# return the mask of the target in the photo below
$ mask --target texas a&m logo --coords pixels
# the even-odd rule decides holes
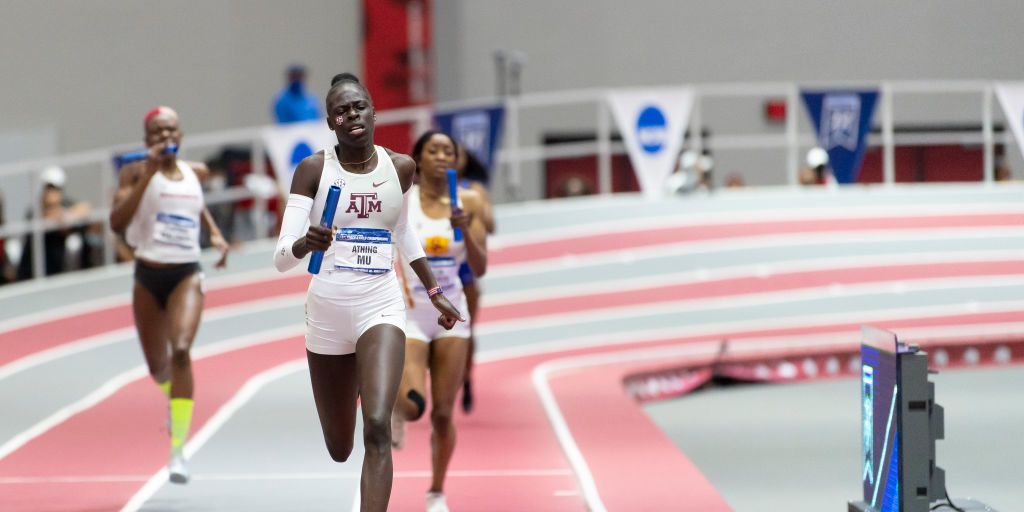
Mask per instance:
[[[369,218],[371,212],[381,213],[382,209],[382,202],[377,199],[377,193],[350,193],[350,203],[345,213],[357,213],[357,218]]]

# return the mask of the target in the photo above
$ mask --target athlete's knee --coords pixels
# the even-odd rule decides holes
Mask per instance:
[[[373,415],[365,418],[363,431],[364,441],[364,445],[367,451],[374,451],[383,452],[391,449],[390,418],[386,415]]]
[[[187,348],[176,347],[172,349],[171,358],[172,365],[176,368],[188,368],[190,365],[190,354]]]
[[[414,421],[420,419],[424,414],[426,407],[425,397],[415,389],[410,389],[405,397],[415,406],[415,414],[410,420]]]
[[[332,459],[336,462],[345,462],[351,454],[353,449],[353,444],[351,439],[345,440],[333,440],[328,438],[325,439],[328,451]]]
[[[431,411],[431,423],[435,432],[446,432],[452,423],[453,419],[453,412],[451,407],[444,406],[438,407],[436,403],[434,407]]]

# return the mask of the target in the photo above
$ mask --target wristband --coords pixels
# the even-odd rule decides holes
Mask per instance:
[[[440,286],[436,286],[427,290],[428,297],[431,298],[435,297],[435,296],[443,294],[443,290]]]

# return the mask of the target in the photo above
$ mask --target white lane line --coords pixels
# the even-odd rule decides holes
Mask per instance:
[[[75,415],[87,410],[98,404],[132,381],[147,376],[146,365],[139,365],[115,376],[87,395],[76,401],[61,408],[29,428],[17,434],[0,446],[0,461],[7,456],[30,441],[52,429]],[[304,324],[294,324],[284,327],[252,333],[196,348],[192,351],[194,361],[200,359],[247,347],[270,342],[292,336],[298,336],[304,333],[305,328]]]
[[[1018,215],[1024,213],[1024,205],[979,203],[975,204],[945,205],[937,204],[880,207],[876,204],[849,205],[814,208],[812,213],[805,208],[780,209],[734,210],[718,212],[688,211],[649,217],[624,219],[595,219],[591,222],[551,228],[534,228],[527,232],[494,235],[487,243],[493,248],[503,248],[516,245],[538,243],[590,236],[631,232],[641,229],[645,230],[733,224],[750,224],[757,225],[777,222],[819,220],[824,221],[872,219],[895,217],[904,218],[923,218],[956,215],[989,214]]]
[[[660,360],[675,359],[680,357],[713,356],[719,352],[721,346],[716,342],[707,342],[676,346],[626,350],[607,353],[577,356],[547,361],[534,368],[531,376],[533,385],[558,441],[576,475],[581,491],[590,511],[606,511],[592,474],[584,456],[578,446],[567,423],[550,386],[550,379],[560,372],[580,369],[581,368],[655,359]]]
[[[191,458],[235,413],[258,393],[267,384],[308,367],[305,358],[299,358],[277,366],[253,376],[242,387],[230,400],[220,407],[217,411],[184,447],[185,458]],[[167,468],[163,468],[152,476],[140,490],[135,493],[122,509],[122,511],[135,511],[159,490],[168,480]]]
[[[0,321],[0,334],[36,324],[78,315],[95,312],[120,306],[131,306],[131,292],[120,292],[106,297],[90,298],[84,302],[55,307],[5,320]],[[246,271],[219,277],[214,274],[207,273],[206,285],[208,291],[225,289],[243,284],[251,284],[262,281],[273,281],[286,277],[293,273],[298,276],[300,272],[278,273],[274,269]],[[130,288],[129,281],[124,288]],[[127,273],[124,277],[129,278],[131,274]]]
[[[739,236],[709,240],[681,240],[677,242],[638,247],[626,246],[620,249],[614,233],[609,234],[608,250],[583,254],[557,254],[550,257],[512,263],[495,263],[489,267],[486,278],[505,278],[550,271],[611,264],[636,264],[648,259],[687,255],[713,255],[721,252],[799,246],[814,244],[861,243],[874,245],[878,243],[941,240],[961,240],[966,242],[994,238],[1019,238],[1024,236],[1024,231],[1019,227],[980,228],[967,226],[882,230],[837,231]]]
[[[623,320],[638,317],[684,313],[774,305],[836,297],[852,298],[860,296],[881,295],[901,295],[918,292],[965,288],[981,291],[987,289],[1024,286],[1024,276],[986,276],[975,278],[938,278],[911,280],[905,279],[862,284],[819,286],[789,289],[781,291],[735,294],[710,298],[698,297],[675,301],[663,301],[633,305],[621,305],[562,313],[557,313],[496,321],[483,321],[475,329],[477,336],[488,336],[513,332],[619,319]],[[965,301],[953,305],[957,314],[975,312],[985,302]]]
[[[291,481],[314,480],[360,479],[361,473],[348,471],[350,472],[313,472],[196,474],[192,476],[192,481]],[[46,484],[57,483],[67,483],[71,484],[90,483],[146,482],[154,476],[146,474],[132,475],[57,476],[45,477],[0,477],[0,485]],[[494,478],[572,476],[572,470],[567,468],[556,469],[466,470],[448,471],[447,478]],[[419,471],[395,471],[394,478],[432,478],[432,473],[429,469]]]
[[[10,376],[33,367],[75,354],[130,339],[135,339],[136,332],[135,327],[127,327],[99,334],[38,351],[0,366],[0,381]],[[306,295],[305,292],[209,308],[204,311],[203,322],[213,321],[267,311],[271,311],[291,306],[297,306],[304,303]]]
[[[964,264],[1014,260],[1021,260],[1021,272],[1024,273],[1024,250],[990,250],[905,253],[875,255],[866,247],[867,254],[781,260],[776,262],[732,265],[708,268],[703,268],[649,276],[621,278],[611,276],[607,279],[568,285],[541,286],[527,290],[487,293],[486,307],[533,301],[542,296],[544,300],[602,293],[630,291],[719,280],[752,277],[764,278],[784,274],[854,269],[884,268],[907,265]]]
[[[917,306],[902,308],[891,308],[824,314],[812,314],[751,320],[741,320],[726,322],[715,322],[668,328],[640,329],[618,332],[607,332],[526,345],[481,351],[475,358],[478,363],[487,363],[553,353],[611,345],[627,345],[633,343],[653,343],[681,338],[697,338],[706,337],[710,340],[721,340],[723,334],[794,328],[795,325],[804,328],[824,327],[847,324],[878,323],[909,319],[918,320],[943,319],[953,315],[965,315],[964,304],[955,304],[943,306]],[[1024,309],[1024,301],[1001,301],[980,304],[969,312],[978,314],[997,313],[1018,313]],[[943,336],[946,331],[958,334],[971,333],[971,325],[953,324],[944,324],[940,322],[930,327],[915,328],[919,336]],[[747,338],[730,338],[731,344]],[[990,324],[979,324],[979,330],[984,327]],[[1008,324],[992,324],[999,327]],[[981,330],[983,334],[991,331]]]

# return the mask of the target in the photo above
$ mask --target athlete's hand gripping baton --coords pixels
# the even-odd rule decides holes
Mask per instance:
[[[336,185],[332,185],[328,191],[322,216],[320,223],[321,227],[332,228],[333,221],[337,208],[341,192],[341,188]],[[324,254],[324,251],[312,251],[307,271],[311,274],[318,274],[320,270]]]
[[[127,164],[137,161],[145,160],[149,154],[149,150],[140,150],[138,151],[129,152],[114,156],[114,160],[115,168],[118,169]],[[175,144],[169,144],[163,151],[164,154],[176,154],[178,151],[178,146]]]
[[[450,201],[452,210],[455,210],[458,206],[457,179],[458,181],[457,174],[455,169],[447,169],[447,178]],[[459,228],[454,228],[454,242],[462,241],[462,230]]]

